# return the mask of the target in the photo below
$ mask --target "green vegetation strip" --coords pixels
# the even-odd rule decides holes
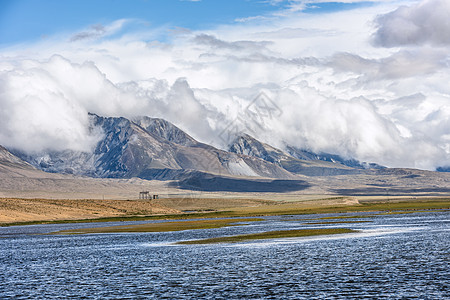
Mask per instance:
[[[314,229],[294,230],[272,231],[260,233],[239,235],[196,240],[178,242],[177,244],[187,245],[200,244],[230,243],[234,243],[255,240],[267,239],[286,238],[302,237],[322,235],[342,234],[347,233],[352,233],[359,232],[355,230],[343,228],[332,228],[330,229]]]
[[[285,219],[281,221],[287,221],[291,222],[298,221],[312,221],[331,220],[350,219],[370,218],[371,217],[376,216],[371,214],[372,215],[356,216],[338,216],[328,217],[314,218],[310,218],[298,219],[300,218],[292,219]],[[356,222],[356,223],[363,222],[372,222],[370,221],[335,221],[341,223],[345,223],[347,222],[351,223]],[[313,223],[308,223],[311,224]]]
[[[81,234],[104,233],[121,233],[144,232],[161,232],[178,231],[200,229],[209,229],[242,225],[241,223],[260,221],[265,219],[251,218],[246,218],[244,219],[223,219],[203,220],[181,221],[172,222],[150,223],[136,225],[103,227],[95,228],[90,228],[71,230],[65,230],[52,233],[54,234]]]
[[[326,217],[318,218],[314,220],[324,220],[341,219],[347,219],[364,218],[368,218],[374,216],[372,215],[366,215],[360,216],[362,215],[358,215],[354,216],[342,216]],[[313,220],[312,218],[311,220]]]
[[[392,215],[407,214],[409,214],[419,212],[427,212],[422,210],[423,211],[392,211],[376,214],[372,216]]]
[[[280,209],[265,213],[260,215],[293,215],[333,213],[367,212],[385,212],[408,211],[412,212],[434,210],[446,210],[450,209],[450,201],[445,200],[443,201],[427,201],[405,202],[395,202],[363,203],[359,205],[341,206],[335,206],[311,208],[297,208],[293,207],[286,210]],[[258,216],[257,213],[248,212],[247,214],[242,214],[239,216]],[[226,216],[231,216],[233,212],[223,215]],[[345,218],[348,216],[342,216]]]
[[[325,222],[311,222],[303,223],[303,225],[318,225],[335,224],[343,224],[360,223],[364,223],[373,222],[371,221],[325,221],[327,222],[323,221]]]

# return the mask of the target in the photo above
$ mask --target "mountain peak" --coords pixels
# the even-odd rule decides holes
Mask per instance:
[[[157,118],[152,118],[145,116],[137,117],[132,120],[132,121],[150,133],[158,136],[166,140],[179,145],[186,146],[193,146],[199,143],[196,140],[179,128],[173,124],[163,119]]]
[[[259,158],[277,165],[292,173],[313,176],[347,174],[357,172],[354,168],[346,166],[338,162],[324,161],[320,160],[318,156],[312,153],[306,157],[296,157],[295,155],[291,155],[281,150],[262,142],[247,134],[242,134],[235,139],[229,147],[229,151],[232,152]]]
[[[272,163],[279,163],[281,159],[286,159],[287,155],[282,151],[269,145],[262,142],[249,135],[245,133],[235,138],[236,139],[229,145],[229,151],[234,153],[246,155],[256,157],[263,159]]]

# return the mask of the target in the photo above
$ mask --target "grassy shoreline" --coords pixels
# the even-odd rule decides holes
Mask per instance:
[[[172,214],[150,215],[129,215],[108,217],[84,219],[64,220],[45,220],[18,222],[0,223],[0,227],[29,225],[48,224],[85,223],[114,222],[133,221],[170,220],[182,220],[207,218],[256,217],[282,215],[296,215],[315,214],[338,213],[363,212],[371,212],[392,213],[422,211],[435,210],[450,210],[450,199],[445,199],[434,199],[411,201],[399,201],[395,202],[381,201],[377,202],[373,201],[349,205],[328,205],[322,206],[309,203],[306,206],[303,202],[291,203],[285,203],[252,207],[240,207],[233,209],[220,211]]]

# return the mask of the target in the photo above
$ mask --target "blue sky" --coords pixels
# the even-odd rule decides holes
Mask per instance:
[[[0,0],[0,45],[6,46],[13,44],[34,41],[60,33],[76,32],[92,25],[99,24],[105,25],[119,19],[134,19],[145,21],[147,25],[156,28],[162,26],[184,27],[193,30],[199,30],[212,28],[216,25],[233,23],[237,19],[255,16],[268,15],[277,10],[285,8],[289,5],[289,1],[234,0],[221,1],[215,0],[192,1],[186,0],[135,0],[129,1],[115,0]],[[306,13],[328,12],[359,7],[363,5],[367,5],[372,2],[342,3],[331,3],[309,4]]]
[[[158,27],[164,25],[184,27],[192,29],[200,29],[220,23],[228,23],[237,18],[241,18],[256,14],[257,15],[266,13],[274,9],[272,5],[258,1],[233,0],[221,1],[214,0],[194,1],[166,0],[135,0],[131,1],[91,0],[70,0],[66,1],[56,0],[1,0],[0,5],[0,39],[2,44],[6,44],[38,39],[42,37],[62,32],[76,31],[93,24],[106,24],[119,19],[137,19],[149,22],[150,26]]]

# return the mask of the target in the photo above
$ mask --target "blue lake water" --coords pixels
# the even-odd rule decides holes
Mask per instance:
[[[243,299],[342,299],[357,298],[380,299],[450,299],[450,211],[438,212],[419,212],[411,214],[383,215],[361,219],[372,221],[367,223],[307,225],[301,219],[316,218],[321,216],[295,216],[265,217],[266,221],[228,228],[161,233],[142,233],[75,235],[70,236],[41,234],[59,230],[107,225],[103,224],[75,224],[24,226],[0,228],[0,299]],[[177,241],[229,235],[277,230],[328,227],[359,229],[360,233],[329,236],[267,240],[230,244],[206,245],[173,245]],[[108,225],[122,225],[127,223],[122,222]]]

